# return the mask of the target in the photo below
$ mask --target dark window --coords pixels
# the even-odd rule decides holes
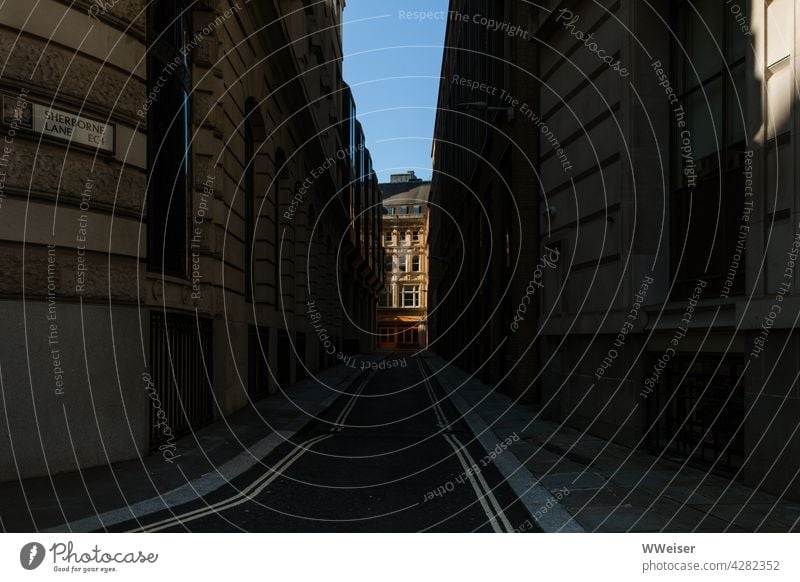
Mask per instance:
[[[673,49],[673,76],[684,115],[685,127],[677,127],[681,113],[672,111],[673,143],[671,218],[671,252],[676,298],[683,297],[693,289],[699,278],[709,282],[706,294],[718,294],[725,284],[731,293],[741,293],[744,288],[744,266],[740,265],[731,281],[726,282],[736,247],[744,200],[743,158],[745,131],[740,108],[747,110],[743,88],[745,80],[746,39],[731,16],[728,5],[710,0],[686,0],[675,4],[675,16],[680,44]],[[744,2],[737,0],[743,10]]]
[[[158,0],[151,3],[148,13],[148,93],[158,87],[158,98],[149,103],[147,115],[149,183],[147,201],[148,223],[148,263],[151,270],[186,277],[188,248],[188,197],[190,188],[189,143],[191,68],[188,51],[182,52],[191,33],[191,12],[182,0]]]
[[[253,258],[255,223],[255,149],[254,124],[253,116],[258,114],[255,102],[249,98],[245,107],[244,131],[245,135],[245,157],[244,162],[245,166],[243,179],[244,201],[245,243],[245,298],[248,303],[253,301]]]
[[[268,361],[269,345],[269,329],[250,325],[249,330],[248,353],[248,393],[251,399],[256,399],[267,395],[269,383]]]
[[[295,349],[297,358],[296,367],[296,383],[304,379],[308,376],[308,372],[306,358],[306,337],[304,333],[298,332],[296,336],[296,340]]]
[[[275,162],[273,188],[274,232],[273,264],[274,287],[274,305],[280,307],[281,279],[280,226],[280,207],[281,185],[285,175],[286,156],[282,149],[278,149],[276,155]]]
[[[284,390],[290,386],[291,382],[292,346],[292,336],[285,330],[279,330],[278,335],[277,356],[278,354],[277,376],[277,380],[279,384],[279,389]]]

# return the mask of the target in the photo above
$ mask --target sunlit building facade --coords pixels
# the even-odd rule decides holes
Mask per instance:
[[[390,183],[380,184],[383,207],[381,238],[384,250],[384,288],[380,296],[378,311],[378,347],[382,349],[418,349],[427,346],[428,238],[428,198],[431,183],[417,179],[413,171],[403,174],[392,175]]]

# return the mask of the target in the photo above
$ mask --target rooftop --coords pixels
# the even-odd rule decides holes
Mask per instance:
[[[394,206],[420,204],[428,203],[430,191],[431,181],[416,180],[416,181],[385,183],[379,184],[383,206]]]

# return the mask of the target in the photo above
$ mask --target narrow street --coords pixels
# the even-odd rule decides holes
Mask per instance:
[[[145,522],[121,524],[116,531],[271,532],[420,532],[509,532],[531,518],[486,456],[448,401],[442,400],[435,380],[429,380],[421,358],[406,357],[407,366],[365,373],[321,418],[309,424],[292,443],[281,446],[263,461],[263,466],[248,473],[202,501],[148,517]],[[466,470],[477,465],[478,471]]]

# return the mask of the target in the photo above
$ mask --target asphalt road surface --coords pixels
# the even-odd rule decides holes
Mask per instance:
[[[407,358],[407,367],[365,373],[320,419],[312,422],[289,442],[277,448],[256,468],[202,500],[149,516],[142,521],[123,524],[122,531],[203,532],[507,532],[523,526],[531,518],[479,445],[435,382],[429,378],[421,358]]]

